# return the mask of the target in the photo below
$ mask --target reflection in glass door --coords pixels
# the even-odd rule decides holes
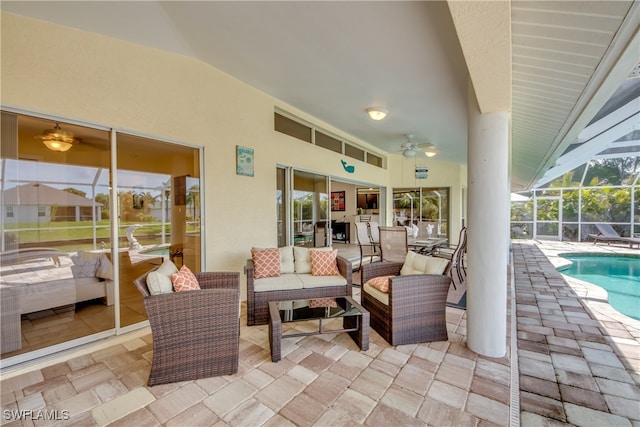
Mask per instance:
[[[132,283],[135,279],[167,259],[171,260],[179,269],[183,264],[195,272],[200,271],[201,250],[200,195],[200,170],[198,149],[125,134],[117,134],[118,182],[118,240],[120,291],[120,326],[129,326],[147,319],[141,295]]]
[[[329,227],[328,202],[328,177],[307,172],[293,171],[293,191],[292,200],[294,244],[299,246],[320,247],[331,245],[331,233]]]
[[[450,189],[447,187],[439,188],[404,188],[394,189],[393,204],[394,225],[409,227],[417,227],[417,236],[427,238],[441,238],[450,239],[449,206]]]
[[[287,196],[289,193],[290,186],[287,179],[288,175],[286,169],[278,167],[276,173],[276,194],[277,216],[277,243],[278,247],[283,247],[288,245],[289,239],[290,237],[287,218],[288,218],[289,206],[287,202]]]
[[[329,197],[328,193],[329,183],[329,177],[301,171],[296,171],[291,168],[277,168],[276,194],[278,238],[278,246],[294,245],[298,246],[315,247],[330,245],[331,241],[331,235],[329,227]]]
[[[21,359],[23,355],[50,347],[55,351],[83,342],[86,337],[108,332],[116,326],[114,276],[109,250],[110,244],[110,148],[108,131],[17,114],[2,111],[2,161],[1,180],[2,202],[0,284],[2,343],[2,358]],[[65,135],[64,139],[58,141],[56,135]]]
[[[146,319],[141,295],[132,283],[135,278],[167,259],[172,259],[178,267],[185,264],[194,272],[200,271],[201,252],[200,149],[122,134],[114,135],[118,150],[116,171],[112,163],[112,131],[2,111],[0,185],[1,196],[0,217],[0,301],[1,355],[4,367],[108,336],[120,328],[127,328]]]

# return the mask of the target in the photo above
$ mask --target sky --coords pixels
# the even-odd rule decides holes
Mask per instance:
[[[91,195],[91,185],[96,181],[96,193],[108,193],[109,181],[109,170],[100,168],[69,165],[26,160],[2,159],[0,174],[2,181],[2,190],[32,182],[39,182],[58,189],[63,189],[71,187]],[[134,171],[118,170],[119,190],[124,191],[134,190],[149,192],[159,191],[165,183],[170,182],[170,176],[165,174],[153,174]]]

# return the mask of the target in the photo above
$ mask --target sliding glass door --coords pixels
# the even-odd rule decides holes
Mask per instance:
[[[393,190],[393,211],[394,225],[410,227],[417,226],[419,237],[436,237],[450,239],[449,209],[450,203],[450,188],[420,188],[399,188]]]
[[[117,174],[118,188],[117,201],[119,278],[120,326],[124,327],[146,320],[146,316],[141,296],[133,284],[134,279],[170,258],[179,269],[183,264],[193,271],[200,271],[201,250],[200,207],[200,170],[198,149],[126,134],[117,133]]]
[[[201,254],[200,155],[200,149],[85,126],[3,111],[2,120],[0,246],[0,326],[2,330],[1,356],[6,366],[107,336],[146,320],[142,297],[133,284],[135,278],[167,259],[173,259],[177,266],[186,265],[194,271],[200,271]],[[115,146],[117,153],[116,164],[112,164],[112,151]]]
[[[116,324],[114,275],[107,248],[111,247],[110,178],[111,156],[109,131],[96,129],[17,114],[2,112],[2,226],[0,278],[2,309],[2,359],[51,347],[55,348],[66,342],[80,341],[84,337],[115,329]]]
[[[329,178],[326,176],[294,170],[290,168],[278,168],[277,175],[277,192],[276,197],[278,209],[278,246],[292,245],[312,247],[316,247],[329,245],[331,241],[331,235],[329,227]]]

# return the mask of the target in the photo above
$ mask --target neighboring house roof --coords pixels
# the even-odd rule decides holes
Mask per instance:
[[[27,184],[8,189],[3,191],[3,204],[8,205],[33,205],[48,206],[52,205],[69,206],[102,206],[102,204],[95,202],[88,198],[42,184],[38,183]]]

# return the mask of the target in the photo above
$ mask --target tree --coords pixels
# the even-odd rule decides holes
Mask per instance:
[[[52,204],[50,208],[49,223],[49,227],[51,227],[51,223],[55,221],[56,219],[57,214],[59,206],[60,205],[54,204]]]
[[[640,165],[637,157],[625,157],[621,158],[601,159],[593,160],[590,164],[585,178],[585,182],[591,182],[595,177],[598,185],[618,185],[631,184],[630,180],[637,174]]]
[[[95,200],[96,203],[102,204],[102,218],[105,219],[109,219],[110,217],[110,199],[108,194],[100,193],[96,195]]]

